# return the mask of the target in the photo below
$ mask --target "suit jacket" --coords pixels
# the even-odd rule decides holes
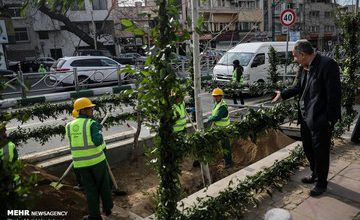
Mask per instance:
[[[314,130],[322,129],[329,124],[334,125],[337,120],[341,118],[341,92],[340,73],[338,65],[334,60],[319,54],[316,55],[310,66],[308,74],[309,79],[307,85],[306,82],[305,71],[303,67],[300,67],[298,72],[296,84],[292,87],[284,90],[280,93],[283,99],[287,99],[296,95],[299,95],[298,104],[303,95],[304,108],[302,114],[299,106],[298,111],[298,123],[304,120],[309,128],[309,129]]]

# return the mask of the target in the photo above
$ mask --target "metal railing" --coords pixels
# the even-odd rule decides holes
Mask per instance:
[[[79,68],[73,68],[73,70],[68,70],[63,72],[57,71],[50,71],[42,73],[37,72],[31,73],[24,73],[20,71],[11,75],[2,76],[5,78],[5,89],[0,92],[3,97],[12,96],[20,96],[25,98],[31,94],[44,93],[52,93],[60,91],[69,90],[73,89],[73,90],[78,91],[84,89],[116,84],[120,85],[128,83],[132,83],[135,79],[132,75],[120,73],[121,71],[120,66],[114,67],[95,69],[79,70]],[[174,63],[173,66],[177,72],[179,77],[189,77],[189,62],[183,61],[182,62]],[[214,61],[207,59],[201,59],[201,69],[202,75],[212,75],[212,71],[214,66]],[[137,69],[137,70],[144,67],[139,65],[133,68]],[[115,74],[118,77],[114,77]]]
[[[21,94],[21,98],[26,98],[30,93],[43,92],[56,92],[61,90],[72,89],[79,91],[83,89],[116,84],[120,85],[131,82],[131,78],[127,79],[127,77],[120,73],[120,67],[115,68],[110,66],[109,68],[78,70],[78,68],[73,68],[73,70],[64,72],[55,72],[53,71],[41,73],[37,72],[33,73],[24,73],[20,71],[11,75],[4,75],[5,81],[5,89],[1,92],[3,96],[12,95],[17,95]]]

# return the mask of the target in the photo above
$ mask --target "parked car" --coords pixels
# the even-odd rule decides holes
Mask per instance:
[[[50,77],[51,81],[55,81],[62,84],[69,85],[74,85],[74,68],[77,68],[77,72],[79,84],[80,83],[105,82],[110,81],[114,81],[118,80],[118,74],[117,72],[118,68],[123,68],[124,66],[112,59],[104,56],[74,56],[68,57],[59,58],[52,66],[50,71],[54,73]],[[121,80],[123,77],[121,74]]]
[[[0,76],[10,76],[14,74],[14,71],[10,70],[2,69],[0,69]]]
[[[20,64],[22,72],[26,73],[31,72],[37,72],[41,63],[48,71],[52,65],[53,65],[55,61],[53,58],[49,57],[37,57],[39,58],[29,60],[21,61],[17,62],[19,63],[13,62],[12,64],[14,65],[7,64],[9,65],[8,68],[13,71],[17,72],[19,69],[19,65],[17,64]]]
[[[114,61],[115,60],[122,64],[131,64],[133,65],[139,63],[144,63],[146,59],[146,56],[143,56],[138,53],[123,53],[125,54],[121,54],[117,57],[114,57]]]
[[[74,50],[73,56],[105,56],[111,58],[112,56],[112,54],[107,50],[103,50],[87,49],[79,49],[75,51]]]

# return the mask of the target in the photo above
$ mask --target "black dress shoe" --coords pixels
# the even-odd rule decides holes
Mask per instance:
[[[310,191],[309,195],[310,193],[310,196],[314,197],[318,196],[322,194],[326,191],[326,188],[316,187],[315,187]]]
[[[105,210],[104,212],[105,216],[110,216],[112,213],[112,211],[110,210]]]
[[[317,182],[317,178],[313,176],[307,176],[309,177],[305,177],[301,179],[301,182],[305,184],[312,184],[316,182]]]

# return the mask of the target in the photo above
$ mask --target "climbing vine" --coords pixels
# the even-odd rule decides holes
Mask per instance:
[[[43,145],[47,142],[53,137],[59,135],[64,138],[65,133],[65,129],[66,123],[64,122],[57,125],[43,125],[39,127],[35,128],[29,128],[25,129],[20,127],[16,130],[10,132],[9,137],[15,144],[20,145],[26,143],[29,139],[33,139]],[[137,116],[133,113],[123,113],[114,116],[110,115],[104,123],[103,126],[106,128],[116,125],[122,124],[125,120],[135,120]],[[100,121],[102,120],[102,117],[98,115],[95,115],[95,120]]]
[[[197,204],[192,207],[186,208],[184,209],[182,214],[176,219],[181,220],[209,220],[228,219],[229,217],[236,218],[241,218],[249,205],[253,206],[257,206],[258,203],[256,197],[257,193],[266,192],[271,195],[271,192],[273,188],[280,190],[282,186],[298,167],[304,163],[304,154],[301,147],[298,147],[291,152],[290,156],[283,160],[275,162],[272,166],[261,171],[254,175],[248,177],[235,186],[230,185],[225,191],[221,192],[219,196],[215,197],[207,197],[203,199],[199,199]]]
[[[13,119],[15,119],[23,123],[27,122],[27,121],[36,117],[42,122],[51,118],[58,119],[60,114],[64,114],[71,115],[73,107],[73,102],[69,103],[61,103],[57,104],[51,103],[47,103],[35,104],[34,106],[15,110],[14,111],[0,112],[0,121],[7,122]],[[119,94],[114,94],[101,96],[92,100],[96,105],[95,109],[105,114],[112,111],[116,108],[120,107],[122,104],[126,106],[135,106],[134,97],[135,94],[130,94],[124,95],[125,91]]]
[[[359,50],[360,46],[358,39],[360,32],[360,15],[358,15],[347,13],[346,14],[339,11],[336,18],[337,20],[337,25],[342,29],[343,43],[343,48],[345,51],[345,58],[342,62],[342,78],[341,82],[342,86],[342,105],[346,112],[343,113],[341,121],[336,125],[335,134],[336,135],[342,134],[345,129],[348,128],[354,119],[357,113],[354,109],[356,92],[358,86],[356,77],[356,73],[359,73],[360,69],[359,67],[360,65],[360,54]]]

